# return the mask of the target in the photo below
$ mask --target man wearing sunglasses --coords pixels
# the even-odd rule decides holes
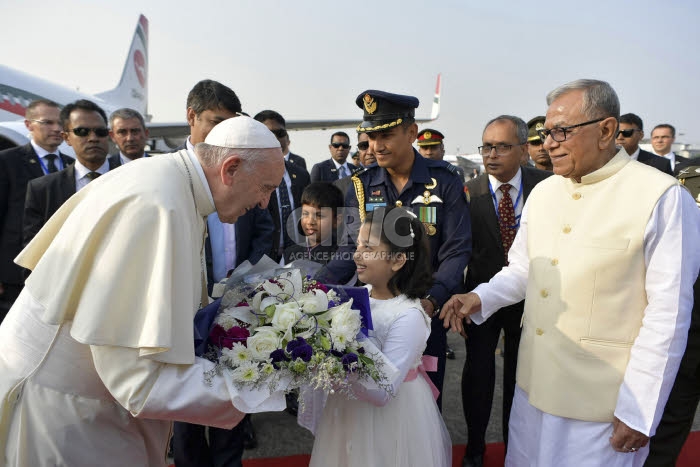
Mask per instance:
[[[644,137],[642,118],[632,113],[628,113],[620,116],[619,123],[619,127],[616,139],[616,143],[624,148],[627,153],[632,159],[656,168],[661,171],[670,175],[673,175],[671,167],[671,163],[668,159],[656,155],[644,150],[639,147],[639,143]]]
[[[30,142],[25,145],[0,151],[0,323],[22,289],[24,280],[24,271],[13,260],[22,249],[22,218],[28,181],[62,169],[73,163],[74,159],[58,151],[59,146],[63,140],[60,122],[60,108],[57,103],[43,98],[31,102],[27,107],[25,117],[25,125],[31,136]]]
[[[358,168],[354,165],[347,162],[350,149],[350,137],[343,131],[334,133],[331,137],[329,148],[332,158],[316,164],[312,167],[310,176],[312,182],[323,181],[332,182],[352,175]]]
[[[75,150],[76,162],[63,170],[30,181],[27,188],[23,221],[23,244],[28,244],[54,213],[73,195],[101,175],[119,166],[119,161],[107,160],[109,135],[106,113],[98,105],[88,100],[79,100],[65,106],[59,114],[65,142]]]
[[[498,309],[525,299],[514,399],[510,420],[506,465],[569,466],[593,465],[642,466],[649,452],[649,437],[654,434],[673,384],[686,344],[693,301],[693,285],[700,269],[700,213],[691,196],[671,177],[634,160],[615,145],[619,114],[619,99],[609,83],[596,80],[579,80],[563,85],[548,94],[545,126],[539,133],[551,157],[555,175],[537,184],[524,207],[520,227],[508,255],[509,263],[486,284],[479,285],[472,293],[452,297],[443,309],[443,317],[460,332],[464,317],[481,324]]]
[[[357,153],[359,156],[359,164],[363,167],[367,167],[377,162],[374,155],[369,148],[369,136],[365,133],[358,133]]]

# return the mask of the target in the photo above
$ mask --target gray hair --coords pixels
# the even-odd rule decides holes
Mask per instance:
[[[195,145],[195,151],[202,164],[207,167],[215,167],[222,163],[227,158],[234,154],[239,156],[246,161],[247,170],[251,171],[255,168],[256,164],[263,159],[263,153],[268,149],[244,148],[232,148],[216,146],[201,142]]]
[[[114,121],[118,118],[124,120],[137,118],[145,131],[146,128],[145,122],[142,115],[137,111],[133,109],[127,108],[121,108],[111,113],[109,121],[110,127],[114,127]]]
[[[588,79],[579,79],[558,87],[552,91],[547,96],[547,106],[551,105],[553,101],[565,94],[573,91],[582,90],[583,95],[581,111],[587,118],[591,119],[613,117],[619,120],[620,114],[620,105],[618,97],[616,93],[609,83],[604,81]]]
[[[523,144],[527,142],[528,132],[528,127],[525,121],[520,118],[516,116],[508,115],[501,115],[494,118],[487,122],[482,133],[493,123],[499,121],[509,121],[513,123],[516,128],[516,135],[519,143]]]

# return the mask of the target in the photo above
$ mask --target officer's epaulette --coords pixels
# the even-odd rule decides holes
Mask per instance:
[[[441,160],[426,159],[425,161],[427,166],[431,168],[440,168],[448,170],[450,173],[457,174],[457,167],[450,163],[445,161]]]
[[[351,176],[353,178],[358,177],[368,171],[368,167],[362,167],[354,172]]]

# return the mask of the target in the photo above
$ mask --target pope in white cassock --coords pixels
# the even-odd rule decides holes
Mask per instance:
[[[193,315],[207,299],[203,250],[206,216],[216,211],[223,222],[233,223],[241,214],[257,205],[265,209],[270,196],[282,178],[284,169],[279,142],[263,124],[243,115],[218,124],[192,155],[186,151],[138,160],[101,177],[67,201],[15,261],[32,271],[24,289],[0,327],[0,465],[17,466],[164,466],[172,420],[231,428],[245,415],[235,407],[236,389],[219,377],[209,386],[203,376],[214,364],[193,355]],[[282,410],[285,406],[284,395],[276,393],[271,409]]]
[[[555,175],[537,185],[524,207],[519,230],[509,254],[509,264],[486,284],[479,285],[472,293],[453,296],[440,313],[446,324],[461,332],[465,317],[479,324],[502,307],[525,299],[514,399],[509,425],[508,466],[642,466],[648,454],[648,441],[658,425],[685,348],[693,299],[693,286],[700,268],[700,213],[691,196],[670,176],[633,160],[615,145],[620,106],[616,93],[607,82],[580,79],[553,90],[547,97],[548,108],[544,130],[540,134],[552,161]]]

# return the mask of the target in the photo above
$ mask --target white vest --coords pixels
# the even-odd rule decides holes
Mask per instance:
[[[653,168],[631,160],[622,150],[602,168],[582,178],[581,183],[558,176],[550,177],[536,186],[528,200],[528,241],[529,273],[517,372],[517,383],[528,394],[530,404],[547,413],[584,421],[611,422],[633,342],[639,333],[647,301],[645,287],[644,233],[654,208],[662,194],[675,183],[675,179]]]

